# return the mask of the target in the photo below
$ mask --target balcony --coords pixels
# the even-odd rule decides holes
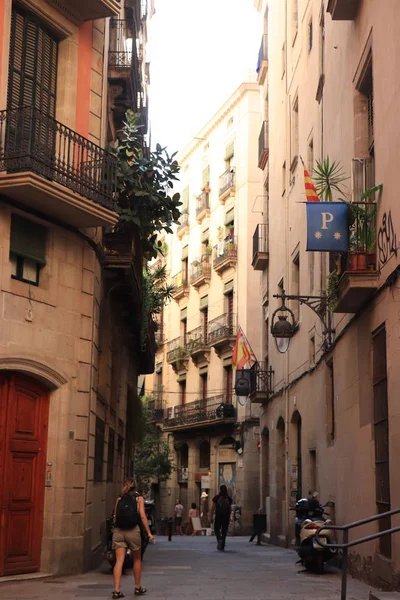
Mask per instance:
[[[268,236],[267,238],[268,228],[266,223],[258,224],[253,235],[253,250],[252,267],[256,270],[262,271],[267,267],[269,259],[268,244]]]
[[[263,121],[263,125],[262,125],[259,137],[258,144],[258,166],[260,169],[264,169],[267,163],[269,156],[269,134],[268,121]]]
[[[267,34],[263,34],[258,56],[257,69],[256,68],[258,81],[260,85],[264,84],[265,79],[267,74],[268,66],[268,38]]]
[[[172,297],[177,301],[184,297],[188,296],[189,292],[189,288],[187,275],[184,271],[180,271],[180,272],[171,278],[171,283],[174,289],[172,293]]]
[[[48,0],[49,3],[54,5],[58,10],[74,21],[79,22],[115,16],[119,15],[121,6],[120,0],[65,0],[64,2],[60,2],[60,0]]]
[[[118,221],[118,216],[114,209],[114,197],[116,190],[116,159],[108,152],[49,116],[32,107],[0,111],[0,193],[25,206],[58,220],[80,228],[94,226],[113,225]]]
[[[229,197],[234,196],[236,187],[235,176],[235,172],[233,168],[230,168],[221,175],[219,179],[219,200],[223,205]]]
[[[213,267],[216,272],[221,276],[223,272],[227,269],[231,268],[235,268],[237,261],[237,242],[235,237],[233,240],[226,240],[218,243],[213,249]]]
[[[211,261],[208,256],[204,256],[191,263],[191,269],[190,282],[193,287],[198,288],[202,285],[210,281],[211,277]]]
[[[187,338],[186,347],[188,352],[191,357],[194,364],[198,364],[200,362],[209,361],[210,350],[211,351],[207,336],[207,330],[202,326],[201,326],[187,333]]]
[[[353,20],[356,18],[358,10],[360,4],[360,0],[328,0],[327,11],[331,14],[332,20],[344,20],[346,21]]]
[[[210,215],[209,200],[209,192],[203,191],[201,195],[197,197],[196,202],[196,219],[200,224],[204,219]]]
[[[110,46],[108,56],[108,63],[110,70],[114,69],[127,69],[128,75],[130,68],[136,63],[137,65],[136,47],[136,43],[128,44],[128,40],[132,41],[134,37],[134,25],[132,19],[117,19],[113,18],[110,23]]]
[[[188,365],[189,357],[186,346],[186,341],[183,337],[179,337],[169,342],[167,348],[167,363],[171,365],[175,372],[186,370]]]
[[[178,405],[167,410],[167,417],[164,422],[164,431],[197,429],[211,426],[236,423],[236,411],[234,406],[226,401],[225,395],[219,395],[204,399],[200,399],[183,405]]]
[[[247,371],[250,379],[250,393],[249,397],[251,402],[257,404],[266,404],[270,401],[272,386],[272,377],[273,373],[272,369],[268,367],[267,363],[261,362],[254,366],[251,370]]]
[[[135,246],[133,237],[130,232],[117,231],[108,232],[103,234],[104,266],[107,268],[112,268],[114,269],[131,267],[135,261]]]
[[[176,232],[179,239],[183,239],[181,238],[187,233],[189,233],[189,214],[187,213],[183,213],[179,219],[179,223],[177,228],[177,232]]]
[[[235,343],[237,331],[237,319],[236,315],[230,313],[226,313],[214,319],[209,321],[208,325],[207,340],[209,345],[214,348],[219,357],[224,352],[233,349]]]
[[[165,342],[165,335],[162,327],[161,329],[157,329],[157,330],[155,333],[155,341],[158,349],[162,348]]]
[[[368,300],[378,288],[378,281],[376,247],[376,221],[377,207],[376,203],[357,202],[349,204],[349,252],[343,256],[338,275],[338,285],[334,293],[336,297],[334,312],[339,313],[356,313]]]
[[[165,402],[163,399],[161,391],[155,391],[150,397],[147,402],[147,406],[151,413],[152,418],[153,422],[162,422],[166,415],[166,411]]]

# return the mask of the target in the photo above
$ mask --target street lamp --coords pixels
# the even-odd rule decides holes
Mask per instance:
[[[277,294],[272,296],[282,300],[282,305],[275,310],[272,316],[271,325],[271,335],[274,337],[277,348],[280,353],[286,353],[289,348],[291,339],[298,329],[298,324],[296,321],[295,316],[292,310],[285,305],[285,300],[293,300],[297,301],[301,304],[305,304],[311,308],[321,321],[323,325],[323,338],[324,336],[323,348],[326,352],[331,349],[333,342],[333,334],[335,330],[332,327],[331,314],[328,308],[327,299],[327,295],[317,296],[286,295],[284,289],[281,294]]]

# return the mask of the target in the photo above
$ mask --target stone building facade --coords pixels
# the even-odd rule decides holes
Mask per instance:
[[[232,367],[232,353],[238,328],[242,328],[257,354],[259,347],[258,320],[253,317],[258,310],[259,274],[249,268],[252,256],[252,239],[250,234],[259,218],[255,204],[260,182],[260,172],[257,166],[256,132],[259,119],[258,87],[256,83],[243,83],[178,156],[181,167],[180,188],[183,215],[175,232],[165,238],[167,250],[165,261],[170,281],[175,287],[172,301],[166,306],[156,334],[158,343],[155,374],[146,380],[146,393],[151,394],[155,417],[169,441],[176,468],[171,479],[160,487],[158,494],[159,517],[171,517],[176,499],[180,498],[185,507],[185,518],[192,502],[199,506],[202,491],[208,492],[210,502],[221,483],[226,482],[235,504],[242,510],[241,526],[243,531],[251,529],[253,513],[259,509],[258,481],[259,477],[259,409],[250,405],[240,406],[234,393],[234,371]]]
[[[110,80],[109,61],[114,50],[110,30],[120,18],[135,23],[137,36],[144,34],[146,14],[144,2],[120,2],[116,0],[88,0],[82,3],[38,0],[0,1],[0,322],[0,577],[32,572],[75,573],[89,568],[98,562],[104,542],[105,519],[111,513],[124,476],[132,469],[132,430],[138,375],[153,370],[150,339],[147,354],[140,351],[141,295],[141,254],[138,239],[122,239],[112,230],[118,218],[115,208],[115,159],[104,148],[116,138],[110,132],[109,89],[115,84],[117,64]],[[140,109],[145,95],[144,58],[139,62],[134,38],[133,50],[128,48],[121,80],[135,80],[141,96],[125,94],[126,108]]]
[[[398,231],[400,214],[396,202],[396,160],[400,125],[394,100],[399,92],[399,42],[396,33],[400,17],[396,1],[290,0],[286,2],[256,2],[264,28],[258,74],[264,115],[269,131],[265,150],[269,160],[258,163],[268,181],[268,197],[264,205],[268,223],[269,259],[262,272],[262,289],[268,287],[267,298],[259,294],[266,307],[262,346],[274,373],[270,394],[263,395],[261,424],[263,465],[260,488],[268,519],[268,537],[275,543],[290,544],[294,536],[294,513],[289,511],[295,500],[317,489],[321,502],[334,501],[333,518],[339,525],[399,507],[400,484],[395,462],[399,437],[397,400],[399,347],[397,298],[398,276]],[[302,158],[311,172],[317,161],[326,157],[341,164],[347,178],[332,199],[360,202],[362,194],[375,185],[383,186],[362,201],[358,214],[368,215],[363,225],[349,224],[350,245],[348,254],[306,252],[305,194]],[[310,307],[295,300],[287,302],[299,324],[287,354],[279,353],[270,332],[272,315],[282,302],[272,296],[283,293],[320,296],[325,291],[332,295],[333,343],[328,352],[323,342],[327,339],[320,319]],[[398,538],[389,536],[351,549],[351,562],[354,573],[393,587],[399,586],[400,552]],[[397,524],[394,516],[364,527],[360,535],[370,534]]]

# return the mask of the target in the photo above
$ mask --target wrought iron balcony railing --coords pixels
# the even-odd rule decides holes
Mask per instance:
[[[261,223],[263,224],[258,224],[253,235],[253,249],[252,266],[257,270],[263,270],[268,263],[268,227],[266,223]]]
[[[183,213],[180,218],[179,220],[179,224],[177,228],[177,232],[178,234],[183,231],[186,227],[189,227],[189,214],[187,213]]]
[[[230,338],[236,336],[237,330],[237,318],[236,314],[228,313],[224,313],[218,317],[213,319],[209,321],[208,326],[207,339],[209,344],[212,345],[217,344],[225,339]]]
[[[201,424],[205,425],[209,423],[215,424],[217,422],[234,422],[236,415],[235,407],[230,403],[226,403],[227,397],[223,394],[199,400],[182,405],[175,406],[167,410],[167,417],[164,423],[164,429],[181,428],[197,426]]]
[[[207,256],[203,256],[205,257],[199,258],[191,263],[190,283],[193,285],[199,284],[211,278],[211,259]]]
[[[75,192],[109,209],[113,210],[116,187],[116,159],[110,153],[51,117],[32,107],[25,107],[0,111],[0,170],[13,173],[32,172],[58,183]]]
[[[258,141],[258,168],[264,169],[268,160],[269,154],[269,134],[268,121],[263,121]]]
[[[172,298],[178,298],[185,294],[188,289],[188,277],[186,271],[181,271],[175,275],[171,279],[171,284],[173,287]]]
[[[235,188],[235,172],[232,168],[227,170],[220,176],[219,181],[219,197],[223,196],[228,190]]]
[[[147,405],[152,414],[152,420],[163,420],[165,416],[166,403],[163,397],[162,391],[155,390],[151,395],[147,402]]]
[[[188,352],[191,353],[198,349],[208,345],[207,336],[207,330],[202,326],[200,326],[187,333],[186,347]]]
[[[223,241],[214,246],[213,267],[216,271],[224,263],[227,261],[237,262],[237,238],[235,237]]]
[[[198,218],[208,210],[209,210],[209,193],[205,191],[203,191],[201,195],[197,197],[196,202],[196,218]]]
[[[167,362],[172,363],[187,357],[186,339],[182,336],[168,342],[167,349]]]
[[[136,47],[134,32],[134,25],[132,19],[122,19],[112,18],[110,26],[110,47],[108,57],[110,67],[114,67],[123,68],[130,67],[135,63]]]

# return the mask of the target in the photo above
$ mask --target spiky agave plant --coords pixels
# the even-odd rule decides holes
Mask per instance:
[[[337,192],[337,193],[345,196],[346,192],[342,186],[343,182],[349,179],[339,162],[335,161],[331,162],[329,156],[327,156],[321,161],[316,160],[317,166],[313,170],[313,180],[315,184],[317,192],[321,200],[327,202],[331,202],[333,199],[333,192]],[[337,199],[345,201],[342,197]]]

